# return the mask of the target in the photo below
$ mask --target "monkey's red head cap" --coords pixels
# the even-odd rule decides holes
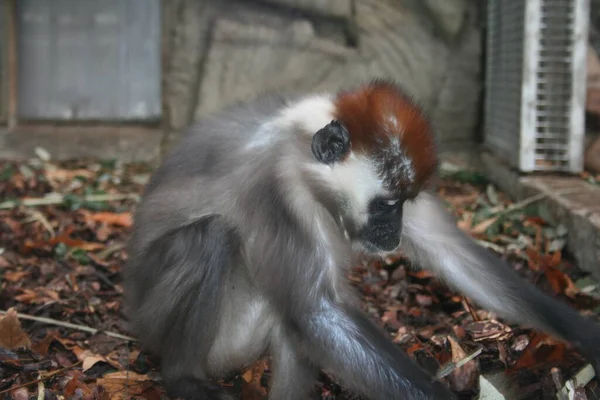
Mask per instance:
[[[433,132],[423,110],[408,97],[403,92],[397,85],[389,81],[377,80],[353,90],[342,92],[335,98],[335,118],[348,130],[352,151],[357,155],[361,154],[374,161],[386,186],[392,191],[411,197],[416,195],[433,178],[439,162]]]

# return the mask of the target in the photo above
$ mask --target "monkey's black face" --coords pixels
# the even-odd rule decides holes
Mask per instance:
[[[402,230],[402,210],[403,202],[396,199],[389,199],[377,197],[369,203],[369,216],[367,224],[360,230],[360,237],[365,246],[368,250],[376,252],[383,251],[391,251],[399,247]]]

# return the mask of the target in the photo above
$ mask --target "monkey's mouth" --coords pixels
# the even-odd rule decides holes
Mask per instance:
[[[387,252],[391,252],[398,249],[401,241],[401,229],[399,225],[395,224],[383,224],[368,227],[360,232],[360,238],[366,248],[370,251],[374,253]]]
[[[392,264],[392,259],[398,256],[401,252],[399,246],[390,251],[383,250],[372,244],[368,242],[360,241],[356,241],[353,245],[353,249],[357,254],[360,259],[367,260],[372,260],[383,261],[388,264]]]
[[[363,240],[361,243],[368,252],[373,254],[382,255],[388,255],[398,249],[399,245],[399,241],[394,241],[388,240],[384,246],[380,242],[376,243],[372,243],[371,241]]]

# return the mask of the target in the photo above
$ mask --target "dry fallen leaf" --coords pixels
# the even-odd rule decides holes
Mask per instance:
[[[477,235],[485,233],[486,230],[493,224],[498,220],[498,217],[494,217],[487,219],[478,223],[478,224],[473,227],[469,229],[469,233],[473,235]]]
[[[23,387],[15,390],[11,392],[12,398],[14,400],[28,400],[30,395],[29,396],[29,391],[27,388]]]
[[[482,321],[473,322],[465,326],[465,330],[471,335],[474,341],[493,340],[504,340],[511,336],[512,332],[510,327],[496,320],[486,320]]]
[[[398,319],[398,311],[399,307],[390,307],[389,309],[384,312],[382,318],[381,316],[381,321],[388,327],[391,329],[395,330],[399,329],[402,325],[402,324]]]
[[[76,178],[80,176],[88,179],[92,178],[96,175],[93,171],[85,169],[78,169],[70,170],[53,167],[48,166],[45,170],[44,173],[49,182],[53,185],[62,182],[71,181]]]
[[[412,271],[408,271],[407,274],[413,277],[420,279],[425,279],[432,278],[435,276],[430,271],[424,270],[420,270]]]
[[[27,334],[23,331],[19,320],[17,316],[17,312],[11,307],[4,316],[0,319],[0,347],[2,347],[11,350],[19,348],[30,348],[31,342]]]
[[[47,240],[33,241],[29,239],[25,239],[23,248],[20,250],[24,255],[34,249],[54,246],[60,243],[62,243],[71,248],[77,248],[88,251],[92,251],[105,248],[105,245],[101,243],[89,242],[83,240],[71,238],[70,234],[73,228],[71,227],[61,234]]]
[[[261,384],[261,379],[267,366],[267,362],[265,360],[261,360],[256,363],[242,375],[244,382],[242,385],[243,400],[261,400],[267,397],[267,390]]]
[[[97,362],[104,362],[109,364],[115,368],[120,370],[121,366],[119,364],[101,355],[94,353],[89,350],[85,350],[75,345],[71,350],[77,357],[82,363],[83,371],[86,371],[94,366]]]
[[[92,213],[85,211],[84,214],[85,218],[91,221],[104,223],[110,225],[125,227],[132,227],[132,216],[130,212],[117,213],[109,212],[102,212]]]
[[[472,191],[474,192],[464,194],[460,194],[448,195],[444,196],[444,200],[451,204],[455,208],[456,208],[474,203],[477,199],[480,194],[476,191]]]
[[[457,391],[464,391],[472,388],[475,384],[478,377],[478,367],[475,360],[471,360],[460,367],[455,369],[448,377],[448,380],[453,389]],[[451,349],[452,355],[451,360],[453,363],[457,363],[469,356],[452,336],[447,336],[448,339],[451,345]]]
[[[470,213],[465,213],[461,216],[463,217],[457,221],[457,227],[466,233],[470,233],[472,227],[473,217],[473,213],[468,212]]]
[[[14,297],[14,299],[22,303],[29,304],[49,304],[60,300],[60,296],[56,291],[42,287],[35,290],[27,289],[23,289],[21,294]]]
[[[10,264],[5,257],[1,256],[0,257],[0,268],[6,268],[10,267]]]
[[[566,344],[560,341],[554,339],[547,335],[540,333],[535,333],[521,356],[509,371],[510,372],[522,369],[526,369],[541,366],[547,363],[552,363],[562,361],[565,355]]]
[[[73,376],[65,386],[63,390],[63,394],[67,399],[76,398],[81,398],[85,396],[89,399],[92,395],[92,389],[78,378],[77,376]],[[79,396],[75,396],[77,391]]]
[[[551,267],[546,269],[544,273],[550,284],[555,294],[564,294],[569,297],[574,298],[579,292],[579,290],[569,276],[563,272],[556,268]]]
[[[148,376],[139,374],[132,371],[120,371],[107,374],[97,380],[97,384],[103,386],[106,391],[111,395],[111,400],[122,400],[130,398],[131,395],[141,395],[146,390],[154,385],[153,381]]]
[[[8,271],[3,274],[3,279],[7,281],[13,282],[17,282],[23,280],[23,279],[31,274],[29,271]]]
[[[35,343],[33,343],[31,347],[33,351],[40,355],[45,356],[48,354],[49,349],[53,342],[58,341],[60,344],[60,339],[58,331],[49,331],[43,339]]]

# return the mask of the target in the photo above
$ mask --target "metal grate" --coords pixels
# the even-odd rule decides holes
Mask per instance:
[[[157,120],[161,114],[160,0],[19,0],[16,4],[16,18],[18,29],[18,110],[20,118],[31,120],[93,121],[138,120]]]
[[[589,0],[488,0],[488,21],[484,144],[493,152],[523,172],[540,171],[580,172],[583,167],[584,112],[585,99],[587,38],[589,11]]]

